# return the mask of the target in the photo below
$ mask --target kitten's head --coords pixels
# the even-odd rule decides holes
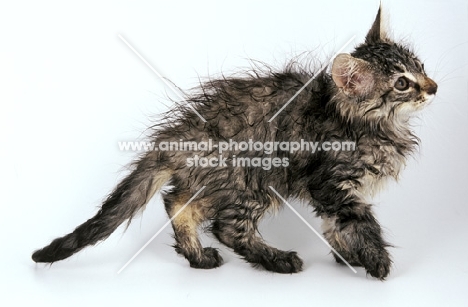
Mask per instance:
[[[339,54],[335,59],[332,66],[332,78],[340,91],[338,95],[345,95],[344,99],[340,99],[338,107],[343,116],[353,121],[365,121],[370,122],[378,120],[390,120],[406,118],[414,112],[422,108],[431,102],[437,91],[437,84],[428,77],[424,69],[424,64],[407,48],[392,41],[387,35],[381,24],[381,9],[379,9],[376,19],[366,38],[365,42],[356,48],[352,54]]]

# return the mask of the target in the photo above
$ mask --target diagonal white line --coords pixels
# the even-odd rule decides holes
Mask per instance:
[[[319,71],[315,73],[313,77],[298,90],[286,103],[282,108],[275,113],[275,115],[267,122],[271,122],[275,118],[303,91],[320,73],[330,64],[331,64],[335,57],[340,53],[355,39],[355,34],[351,39],[346,42],[334,55],[325,66],[324,64]]]
[[[155,239],[162,231],[165,227],[166,227],[181,213],[199,194],[201,192],[205,189],[206,186],[203,186],[200,190],[189,199],[186,204],[177,211],[172,218],[163,225],[158,231],[158,232],[153,235],[137,252],[116,274],[120,274],[137,256]]]
[[[206,121],[193,106],[189,103],[188,103],[186,99],[182,97],[182,95],[173,89],[173,85],[172,85],[155,69],[149,64],[133,46],[129,44],[127,40],[120,34],[118,34],[118,37],[136,54],[153,72],[171,89],[173,93],[177,95],[180,99],[186,103],[186,105],[190,107],[203,122],[207,122]]]
[[[317,231],[299,214],[282,196],[271,186],[268,187],[288,206],[305,224],[332,250],[333,254],[334,252],[354,273],[358,273],[357,272],[340,254],[327,242],[325,238],[323,238],[321,234]]]

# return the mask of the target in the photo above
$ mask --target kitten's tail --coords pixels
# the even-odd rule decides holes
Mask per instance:
[[[117,227],[127,220],[131,220],[138,211],[144,207],[151,198],[170,178],[172,174],[170,170],[159,167],[155,167],[153,161],[149,161],[142,160],[136,165],[136,169],[123,180],[108,197],[104,202],[101,208],[95,216],[79,226],[71,233],[63,237],[55,239],[47,246],[34,252],[32,256],[32,261],[50,263],[67,258],[89,245],[93,245],[100,241],[105,239],[115,231]]]

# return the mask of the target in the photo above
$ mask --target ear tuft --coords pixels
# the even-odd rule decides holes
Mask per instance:
[[[387,39],[387,35],[385,30],[383,18],[382,13],[382,5],[380,5],[379,9],[374,22],[366,37],[365,42],[369,44],[381,42],[386,40]]]
[[[337,87],[341,89],[347,95],[353,97],[364,97],[372,90],[374,83],[374,74],[371,68],[367,62],[361,59],[355,58],[348,54],[340,54],[333,60],[332,71],[332,77]]]

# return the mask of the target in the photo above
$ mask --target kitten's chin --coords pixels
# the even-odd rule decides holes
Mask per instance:
[[[423,106],[424,107],[430,104],[434,100],[435,96],[435,94],[430,95],[426,94],[425,93],[423,97],[424,101],[422,102]]]
[[[420,100],[415,102],[414,103],[415,112],[423,109],[429,105],[434,100],[435,96],[434,94],[428,95],[429,94],[424,94]]]
[[[424,94],[419,100],[403,104],[400,108],[400,113],[403,114],[410,116],[411,114],[416,113],[420,111],[429,105],[434,100],[435,96],[436,95],[432,95]]]

